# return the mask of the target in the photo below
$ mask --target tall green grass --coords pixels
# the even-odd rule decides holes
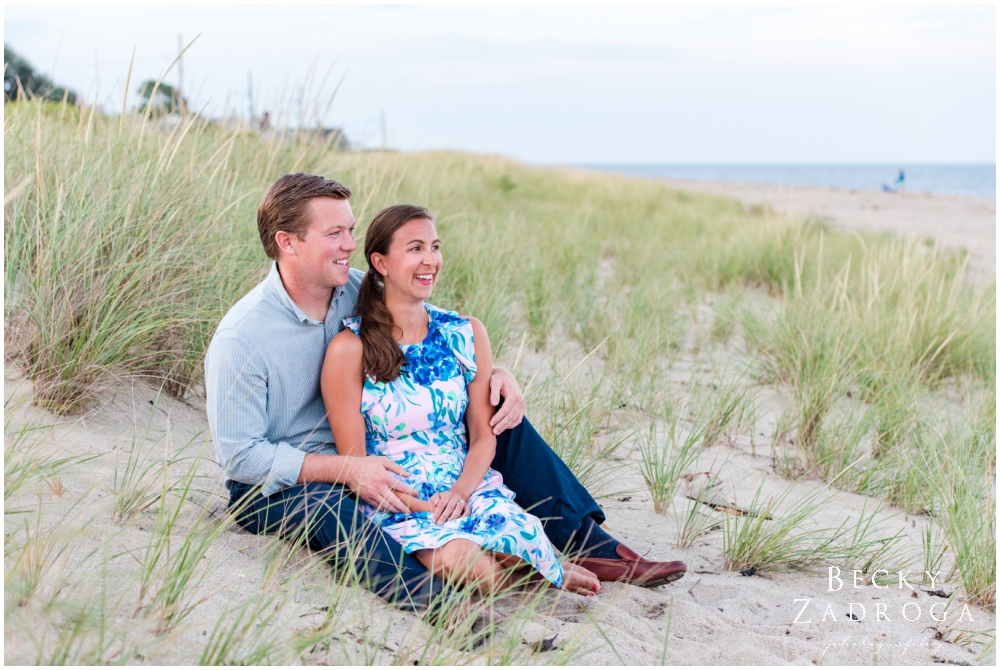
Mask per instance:
[[[177,396],[198,385],[203,352],[217,320],[268,268],[254,228],[255,207],[268,184],[285,172],[304,169],[340,179],[354,188],[353,208],[362,225],[383,205],[403,201],[422,203],[438,215],[447,266],[435,300],[484,319],[501,354],[512,327],[526,325],[539,347],[557,322],[588,351],[605,339],[617,373],[634,382],[678,343],[685,287],[754,280],[760,270],[707,268],[697,264],[705,234],[725,238],[773,229],[775,224],[718,200],[689,197],[654,184],[617,178],[536,170],[501,159],[435,153],[410,155],[337,153],[305,133],[268,139],[191,118],[171,128],[134,118],[109,119],[90,109],[36,102],[7,104],[5,134],[6,345],[36,384],[38,399],[59,410],[79,408],[96,384],[122,373],[158,376]],[[776,252],[791,259],[794,249],[787,244]]]
[[[706,436],[706,428],[697,416],[691,426],[683,426],[680,415],[675,415],[674,420],[664,425],[654,419],[640,435],[638,441],[638,446],[642,464],[640,470],[644,482],[650,494],[655,513],[664,514],[669,506],[683,473],[697,462],[700,450]]]
[[[557,369],[551,377],[528,386],[526,401],[531,404],[531,422],[552,448],[571,469],[583,485],[595,495],[611,495],[617,491],[613,488],[620,466],[609,459],[618,447],[630,437],[631,423],[622,424],[616,413],[618,402],[616,394],[603,375],[581,371],[575,366],[567,373],[560,373]]]
[[[933,515],[943,521],[964,581],[971,600],[988,604],[994,603],[995,547],[995,511],[990,511],[995,488],[995,279],[979,285],[966,280],[962,257],[918,241],[891,241],[863,246],[827,276],[817,272],[811,281],[804,280],[805,255],[796,259],[794,276],[775,312],[744,311],[740,320],[749,348],[760,356],[760,380],[787,386],[792,401],[782,421],[789,431],[794,453],[786,449],[777,462],[786,475],[811,474],[853,491],[880,497],[910,513]],[[816,267],[826,259],[817,250]]]

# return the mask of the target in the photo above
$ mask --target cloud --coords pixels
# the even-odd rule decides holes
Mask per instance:
[[[553,6],[363,6],[335,5],[121,6],[52,8],[12,5],[5,7],[5,37],[43,70],[60,54],[55,79],[119,108],[131,50],[137,48],[135,80],[156,77],[175,56],[178,32],[188,39],[203,34],[185,57],[185,78],[196,107],[211,99],[216,115],[227,109],[245,114],[248,71],[253,73],[255,101],[272,109],[293,107],[311,65],[321,73],[336,63],[323,98],[344,73],[347,78],[325,123],[346,126],[349,134],[371,134],[383,109],[390,119],[390,138],[400,148],[444,147],[503,152],[534,160],[697,160],[697,156],[821,160],[851,152],[860,159],[893,159],[906,150],[931,160],[992,159],[995,151],[996,36],[994,7],[876,6],[827,7]],[[663,130],[683,127],[683,138]]]

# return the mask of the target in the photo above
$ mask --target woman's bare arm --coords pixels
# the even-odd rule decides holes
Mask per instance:
[[[485,328],[479,320],[473,317],[463,317],[469,319],[473,330],[477,371],[473,380],[468,386],[469,399],[466,414],[466,422],[468,430],[468,453],[462,474],[451,490],[467,501],[472,493],[483,479],[495,456],[496,438],[490,425],[494,410],[490,402],[490,378],[492,374],[492,359],[488,335]]]
[[[361,413],[361,403],[364,378],[361,340],[352,332],[345,330],[334,337],[328,348],[321,373],[321,388],[325,407],[337,450],[341,456],[363,459],[354,469],[367,475],[354,489],[365,500],[380,507],[399,512],[412,509],[416,491],[390,474],[394,472],[403,476],[410,475],[407,471],[386,457],[366,457],[364,418]],[[383,467],[382,471],[367,472],[377,463]]]
[[[321,388],[324,403],[338,453],[345,456],[362,457],[366,455],[364,418],[361,413],[362,390],[364,381],[362,341],[350,330],[342,330],[330,343],[324,361],[321,374]]]

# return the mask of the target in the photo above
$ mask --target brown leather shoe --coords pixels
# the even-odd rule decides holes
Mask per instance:
[[[647,561],[620,542],[615,550],[621,559],[589,558],[576,558],[574,563],[591,571],[602,581],[623,581],[629,584],[650,588],[658,586],[678,580],[686,574],[687,566],[683,561],[659,562]]]

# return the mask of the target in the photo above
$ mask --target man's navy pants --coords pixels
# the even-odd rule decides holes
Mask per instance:
[[[363,516],[348,489],[344,486],[316,483],[292,486],[265,497],[259,494],[257,487],[235,482],[230,488],[230,506],[236,509],[238,523],[249,532],[288,535],[304,533],[310,549],[327,554],[332,563],[346,568],[352,566],[367,588],[401,607],[414,610],[427,608],[442,591],[441,580],[432,578],[423,565]],[[497,437],[496,454],[492,466],[502,474],[505,483],[516,495],[516,502],[543,521],[547,535],[558,549],[567,548],[585,516],[591,516],[600,524],[605,519],[597,503],[525,418],[521,424]]]

